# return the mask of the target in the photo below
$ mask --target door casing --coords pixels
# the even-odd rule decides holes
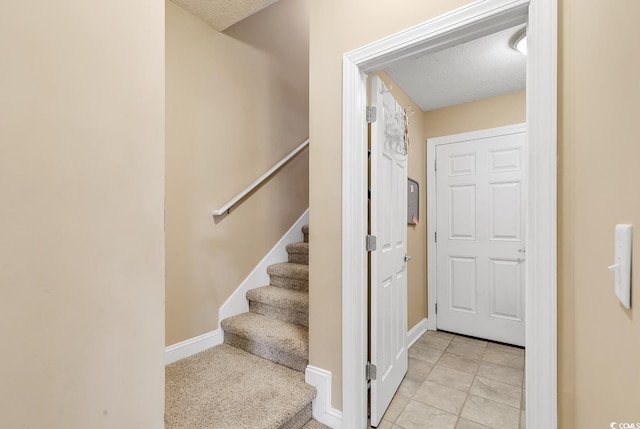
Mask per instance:
[[[342,428],[365,428],[367,423],[367,384],[365,374],[367,351],[367,259],[365,244],[367,228],[367,166],[367,130],[365,117],[367,75],[403,57],[437,50],[523,23],[528,22],[527,95],[527,129],[528,143],[528,206],[527,210],[528,268],[525,281],[526,299],[526,337],[527,357],[526,364],[527,426],[557,429],[557,93],[557,0],[481,0],[343,55],[342,156],[342,349],[343,401]]]

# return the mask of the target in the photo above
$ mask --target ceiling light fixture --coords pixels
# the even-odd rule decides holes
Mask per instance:
[[[524,55],[527,55],[527,41],[526,28],[523,29],[516,33],[511,41],[511,47],[516,50],[517,50]]]

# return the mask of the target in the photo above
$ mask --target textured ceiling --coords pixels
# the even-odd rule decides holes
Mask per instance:
[[[510,47],[510,41],[524,25],[514,27],[425,56],[410,57],[397,62],[385,70],[398,85],[425,111],[441,108],[525,89],[526,56]]]
[[[276,2],[278,0],[172,0],[174,3],[201,18],[217,31],[222,31],[234,24]]]

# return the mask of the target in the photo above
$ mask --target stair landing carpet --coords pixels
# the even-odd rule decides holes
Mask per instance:
[[[310,402],[315,395],[315,389],[304,382],[304,374],[269,361],[228,345],[222,344],[170,365],[166,366],[166,377],[165,428],[170,429],[253,429],[284,428],[296,421],[302,422],[298,428],[311,418]]]

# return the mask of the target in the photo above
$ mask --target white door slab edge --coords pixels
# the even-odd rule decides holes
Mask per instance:
[[[342,412],[331,407],[331,380],[332,376],[331,372],[324,369],[308,365],[305,371],[305,382],[310,385],[316,388],[316,396],[312,403],[312,415],[315,420],[334,429],[342,429]]]
[[[356,429],[365,428],[367,423],[367,397],[365,371],[367,352],[367,261],[365,249],[367,202],[364,190],[367,186],[366,157],[360,156],[367,151],[365,118],[367,73],[377,70],[399,58],[479,35],[487,29],[494,31],[502,26],[514,24],[514,16],[523,22],[528,18],[527,107],[528,158],[529,166],[527,233],[528,240],[526,285],[537,284],[536,288],[526,286],[526,345],[528,349],[526,366],[527,390],[527,427],[557,429],[557,136],[557,0],[481,0],[415,27],[370,44],[344,55],[343,59],[342,230],[342,321],[343,426]]]
[[[217,329],[206,333],[166,347],[165,350],[165,365],[167,365],[190,356],[220,344],[223,342],[223,334],[221,329]]]
[[[526,124],[516,124],[505,126],[427,139],[427,157],[426,161],[427,169],[427,227],[428,235],[427,239],[428,245],[427,249],[428,297],[428,330],[437,330],[437,315],[435,311],[435,304],[437,300],[436,291],[436,245],[434,232],[436,229],[436,204],[435,179],[436,175],[434,166],[436,149],[438,145],[479,139],[492,136],[501,136],[526,131]]]
[[[309,223],[309,209],[307,209],[267,254],[257,265],[219,309],[218,322],[218,328],[223,319],[237,315],[249,311],[248,302],[246,298],[246,293],[250,290],[270,284],[269,283],[269,277],[266,270],[268,266],[273,264],[287,261],[288,256],[286,250],[286,245],[295,242],[299,242],[303,240],[303,235],[301,230],[302,226]]]

